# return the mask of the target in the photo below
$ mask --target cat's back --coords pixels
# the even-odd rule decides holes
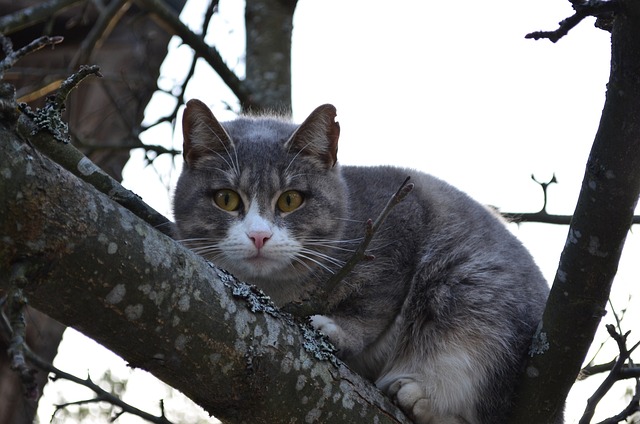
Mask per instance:
[[[385,253],[406,258],[404,265],[414,267],[431,262],[441,264],[450,270],[453,263],[463,272],[474,274],[487,273],[505,276],[505,280],[516,279],[519,283],[496,280],[495,285],[503,285],[507,291],[520,292],[516,295],[527,303],[543,304],[549,287],[529,252],[507,227],[505,221],[493,210],[481,204],[460,190],[431,175],[410,169],[385,166],[377,167],[359,167],[345,166],[342,170],[349,191],[350,236],[355,236],[362,231],[361,223],[369,219],[375,219],[391,197],[408,176],[414,185],[412,192],[388,216],[382,229],[376,236],[378,246],[389,246]]]

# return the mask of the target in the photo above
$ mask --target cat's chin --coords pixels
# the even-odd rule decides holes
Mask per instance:
[[[260,286],[272,283],[289,283],[301,277],[300,273],[293,269],[290,263],[284,263],[263,257],[254,257],[252,258],[239,260],[228,267],[230,272],[232,272],[236,278],[248,283]]]

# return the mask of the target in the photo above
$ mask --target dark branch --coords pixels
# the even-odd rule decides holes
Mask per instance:
[[[79,70],[63,81],[60,87],[57,91],[56,94],[48,98],[45,108],[49,107],[57,112],[61,112],[64,108],[64,104],[71,91],[75,88],[86,78],[90,75],[94,75],[98,77],[102,77],[99,66],[93,65],[91,66],[81,66]]]
[[[0,34],[1,43],[6,57],[0,62],[0,79],[4,77],[4,72],[12,67],[19,60],[23,57],[46,46],[52,46],[60,43],[63,41],[63,37],[55,36],[54,37],[44,36],[37,39],[16,51],[14,51],[11,43],[4,35]]]
[[[619,6],[618,1],[614,0],[603,1],[599,0],[588,0],[582,3],[576,1],[572,1],[575,14],[563,20],[559,24],[559,28],[553,31],[538,31],[527,34],[524,38],[531,39],[548,39],[554,43],[566,35],[572,29],[576,26],[584,19],[589,16],[602,17],[613,13],[618,10]]]
[[[44,2],[22,9],[10,14],[0,17],[0,33],[7,35],[28,27],[40,22],[50,19],[54,14],[63,10],[68,7],[85,0],[55,0]]]
[[[115,395],[103,389],[89,378],[82,379],[61,370],[39,357],[27,346],[24,334],[25,322],[22,312],[23,308],[26,304],[26,300],[19,289],[14,294],[15,298],[9,306],[11,317],[7,318],[3,312],[0,317],[1,325],[11,338],[11,344],[9,348],[9,353],[12,359],[12,369],[20,374],[21,379],[24,385],[27,397],[32,397],[35,384],[34,376],[36,370],[27,365],[27,360],[43,371],[54,374],[52,380],[62,379],[70,381],[88,388],[96,394],[96,398],[56,405],[56,411],[71,405],[77,405],[104,401],[118,407],[124,412],[138,416],[150,422],[160,424],[173,424],[164,416],[164,408],[161,408],[161,416],[156,416],[143,411],[123,401]]]
[[[100,15],[71,61],[69,68],[74,69],[78,66],[88,62],[95,47],[100,45],[108,36],[129,8],[131,4],[129,0],[117,0],[109,3]]]
[[[259,108],[259,105],[254,105],[249,91],[246,86],[230,68],[226,64],[217,50],[204,42],[201,36],[195,33],[182,23],[176,13],[169,8],[163,0],[135,0],[142,6],[152,13],[159,17],[162,21],[170,27],[171,31],[182,39],[188,45],[195,50],[196,54],[204,59],[217,73],[238,99],[244,110],[253,107]]]
[[[539,184],[543,192],[543,204],[540,211],[531,213],[502,212],[495,208],[506,220],[513,223],[532,222],[548,224],[569,225],[572,219],[572,215],[555,215],[547,213],[548,197],[548,190],[549,186],[559,182],[554,174],[549,182],[542,182],[537,180],[534,175],[531,175],[532,180]],[[632,222],[634,224],[640,223],[640,216],[634,216]]]
[[[626,344],[629,331],[623,335],[617,332],[615,326],[609,324],[606,327],[609,334],[617,343],[620,353],[619,357],[615,362],[610,372],[596,391],[587,401],[587,406],[583,415],[578,424],[589,424],[594,414],[597,405],[604,396],[611,388],[616,381],[620,380],[620,371],[624,365],[630,358],[631,353],[640,345],[640,342],[628,349]]]

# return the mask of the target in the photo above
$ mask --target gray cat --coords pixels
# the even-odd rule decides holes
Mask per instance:
[[[328,314],[310,317],[313,325],[328,336],[338,350],[338,356],[389,395],[417,423],[444,424],[507,423],[514,386],[547,298],[548,286],[528,252],[494,213],[439,179],[416,171],[391,167],[340,166],[336,163],[339,127],[334,106],[321,105],[299,126],[274,117],[242,117],[221,125],[201,101],[189,101],[183,119],[185,165],[175,191],[174,211],[180,239],[189,247],[246,282],[259,286],[280,306],[299,299],[338,270],[363,238],[365,221],[376,217],[407,175],[416,188],[390,214],[368,249],[376,259],[359,264],[346,278],[329,300],[334,307]]]

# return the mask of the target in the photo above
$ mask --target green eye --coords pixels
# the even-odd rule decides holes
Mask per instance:
[[[234,191],[227,189],[223,189],[215,192],[214,195],[214,201],[217,206],[226,211],[232,212],[238,210],[241,204],[241,199],[238,193]]]
[[[290,190],[285,192],[278,198],[277,202],[277,206],[279,210],[286,213],[291,212],[298,208],[302,205],[304,199],[302,193],[294,190]]]

